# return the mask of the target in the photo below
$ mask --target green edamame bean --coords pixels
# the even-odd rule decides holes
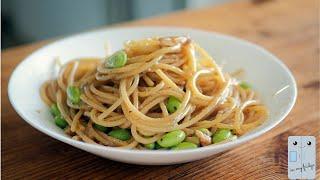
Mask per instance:
[[[251,87],[249,83],[248,85],[248,83],[243,81],[243,82],[240,83],[239,86],[244,89],[250,89]]]
[[[166,106],[169,113],[173,113],[179,108],[181,104],[180,100],[179,100],[175,97],[174,96],[170,96],[168,99]]]
[[[190,136],[192,137],[187,137],[185,140],[185,142],[189,142],[197,145],[198,147],[200,145],[200,141],[198,137],[194,136]]]
[[[50,111],[51,113],[54,117],[59,116],[61,115],[60,111],[57,106],[57,104],[52,104],[50,108]]]
[[[123,141],[126,141],[130,139],[131,138],[131,134],[129,130],[125,129],[115,129],[111,131],[108,134],[109,136],[119,139]]]
[[[94,122],[93,126],[94,128],[102,132],[108,133],[107,132],[109,131],[109,128],[98,124],[95,124]]]
[[[74,86],[69,86],[67,89],[67,95],[69,100],[74,104],[76,104],[80,103],[81,98],[80,100],[80,98],[81,92],[79,88]]]
[[[168,133],[167,133],[160,138],[157,142],[161,147],[166,147],[164,148],[175,146],[182,142],[185,138],[185,136],[186,136],[184,131],[180,130],[174,130],[176,131],[172,131]]]
[[[229,129],[218,129],[214,135],[213,136],[212,141],[213,143],[217,143],[225,140],[231,137],[232,135],[231,130]]]
[[[155,149],[161,149],[162,148],[156,141],[155,144]]]
[[[105,63],[105,67],[110,68],[117,68],[122,67],[126,64],[127,60],[127,55],[125,51],[121,50],[116,52],[115,53],[106,59]]]
[[[190,142],[183,142],[179,144],[171,149],[172,150],[180,150],[189,149],[193,149],[197,148],[197,145]]]
[[[63,118],[60,116],[56,116],[54,119],[56,125],[62,129],[65,129],[68,125],[67,121]]]
[[[151,149],[155,149],[155,143],[152,143],[148,144],[143,145],[148,149],[153,150]]]

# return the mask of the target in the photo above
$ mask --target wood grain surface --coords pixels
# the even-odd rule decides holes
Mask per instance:
[[[317,152],[317,177],[320,178],[320,156],[319,151],[320,125],[319,102],[320,83],[319,64],[319,1],[313,0],[254,0],[252,1],[240,1],[204,9],[178,12],[164,16],[122,24],[126,26],[136,25],[161,25],[190,27],[219,32],[236,36],[258,44],[266,48],[283,60],[295,76],[298,86],[298,96],[296,104],[285,120],[275,128],[262,136],[246,144],[239,147],[203,160],[184,164],[165,166],[143,166],[124,164],[101,158],[72,147],[49,137],[32,128],[19,117],[10,104],[7,95],[7,86],[9,77],[16,66],[29,54],[49,41],[11,48],[2,52],[2,81],[1,94],[2,100],[1,104],[2,118],[1,124],[2,146],[2,179],[49,179],[54,178],[58,179],[71,178],[78,179],[82,178],[87,179],[195,179],[287,179],[287,136],[292,135],[311,135],[316,136],[318,145]]]

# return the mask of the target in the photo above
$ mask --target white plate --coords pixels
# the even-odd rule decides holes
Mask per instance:
[[[14,71],[10,79],[8,88],[10,101],[15,109],[22,118],[36,129],[56,139],[78,148],[105,158],[128,163],[157,165],[155,164],[171,164],[188,162],[204,158],[217,153],[233,148],[265,133],[282,121],[292,108],[295,102],[297,94],[297,90],[295,81],[292,75],[286,66],[276,57],[259,46],[250,43],[233,37],[193,29],[166,27],[132,27],[128,28],[115,28],[85,33],[66,38],[46,46],[38,50],[25,59]],[[269,119],[262,125],[258,128],[249,133],[242,136],[235,141],[219,145],[204,147],[192,150],[174,151],[154,151],[128,150],[89,144],[74,140],[65,135],[62,130],[55,126],[47,106],[40,100],[39,91],[40,86],[43,82],[51,77],[53,59],[58,56],[64,64],[71,59],[81,57],[90,57],[94,56],[103,57],[105,54],[105,45],[108,40],[114,51],[122,47],[123,42],[127,40],[156,36],[166,36],[170,35],[188,35],[197,42],[209,52],[219,64],[224,63],[224,71],[233,71],[240,68],[244,69],[246,73],[244,79],[252,84],[270,111]],[[289,87],[276,96],[273,94],[285,86]]]

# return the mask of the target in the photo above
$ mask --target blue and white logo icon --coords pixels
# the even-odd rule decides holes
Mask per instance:
[[[315,179],[316,175],[316,141],[314,136],[289,136],[288,139],[288,175],[289,179]]]

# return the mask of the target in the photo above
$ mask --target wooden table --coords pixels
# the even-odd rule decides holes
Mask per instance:
[[[253,42],[265,47],[282,59],[295,76],[298,86],[298,98],[295,106],[287,118],[278,126],[262,136],[242,146],[206,159],[190,163],[167,166],[139,166],[120,163],[101,158],[77,149],[44,135],[27,124],[20,118],[9,103],[7,95],[7,84],[11,73],[18,63],[22,61],[28,54],[42,46],[47,42],[25,45],[9,49],[2,52],[2,150],[2,175],[4,179],[34,178],[45,179],[50,177],[63,178],[80,178],[91,177],[117,179],[149,179],[153,178],[158,179],[188,179],[192,178],[197,179],[287,179],[287,136],[292,135],[312,135],[317,137],[318,150],[317,163],[317,170],[318,178],[320,177],[319,130],[320,132],[319,97],[320,78],[319,71],[319,22],[317,8],[320,4],[315,0],[256,0],[254,1],[239,1],[219,6],[196,10],[179,12],[149,19],[128,23],[124,25],[166,25],[191,27],[233,35]]]

